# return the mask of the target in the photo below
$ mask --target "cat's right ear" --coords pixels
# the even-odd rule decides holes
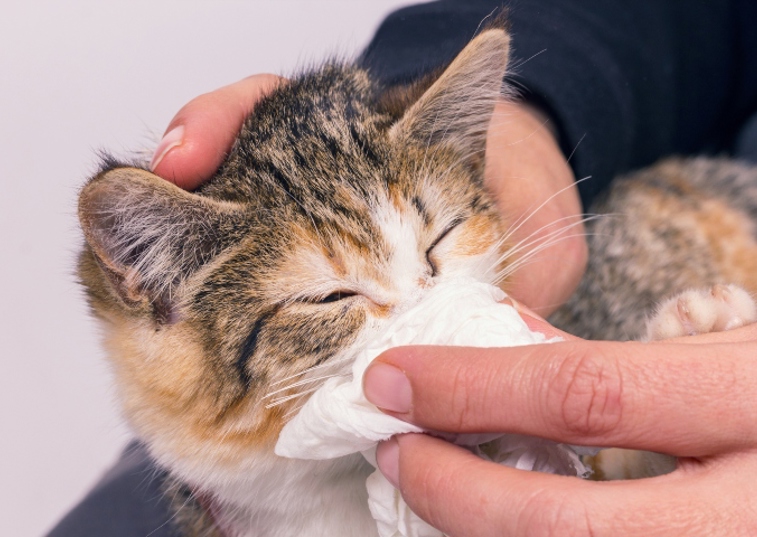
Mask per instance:
[[[80,193],[78,212],[85,239],[116,294],[127,304],[147,301],[154,304],[174,298],[176,289],[193,273],[227,246],[239,233],[243,208],[235,203],[219,201],[187,192],[143,169],[124,167],[117,167],[102,172],[89,181]]]
[[[505,28],[490,28],[475,37],[458,55],[439,77],[405,113],[401,119],[391,128],[390,135],[396,139],[410,139],[427,147],[436,144],[446,145],[465,155],[471,155],[475,158],[483,159],[487,130],[497,101],[502,95],[503,81],[509,56],[510,38]]]

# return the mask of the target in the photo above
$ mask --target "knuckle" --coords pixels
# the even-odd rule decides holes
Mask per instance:
[[[469,368],[462,367],[455,372],[451,395],[450,399],[451,403],[450,413],[448,419],[453,431],[462,432],[473,426],[480,416],[474,407],[476,406],[471,399],[473,395],[469,387],[478,384],[479,380]]]
[[[606,436],[614,431],[621,422],[623,385],[621,370],[616,360],[601,353],[598,346],[582,344],[572,346],[557,368],[548,388],[547,415],[558,421],[557,426],[573,437],[583,439]]]
[[[491,403],[502,399],[502,375],[495,373],[489,368],[483,368],[474,360],[465,360],[454,364],[454,369],[448,369],[442,374],[445,378],[444,384],[448,387],[449,396],[445,397],[446,403],[442,404],[438,401],[434,401],[434,407],[440,424],[444,425],[448,430],[456,432],[480,432],[481,427],[490,427],[497,423],[498,405]]]

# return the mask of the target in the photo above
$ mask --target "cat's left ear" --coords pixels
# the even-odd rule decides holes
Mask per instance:
[[[100,268],[111,284],[113,291],[127,304],[137,304],[145,300],[155,304],[169,303],[175,299],[176,291],[183,282],[240,236],[244,217],[244,208],[235,203],[217,200],[187,192],[143,169],[127,167],[116,167],[102,172],[88,182],[82,190],[79,199],[79,218],[85,238]]]
[[[402,118],[391,128],[390,135],[396,139],[408,139],[427,146],[441,144],[450,146],[463,154],[483,158],[487,131],[497,99],[501,96],[510,48],[510,37],[503,28],[493,28],[484,31],[473,39],[452,62],[442,74],[406,112]]]

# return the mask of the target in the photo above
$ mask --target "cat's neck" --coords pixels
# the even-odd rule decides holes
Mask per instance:
[[[230,475],[217,474],[211,477],[204,476],[202,490],[198,495],[201,503],[225,537],[300,537],[305,534],[309,537],[358,536],[377,536],[376,523],[370,515],[365,480],[374,469],[358,454],[327,461],[311,461],[284,459],[271,454],[257,459],[249,472]]]

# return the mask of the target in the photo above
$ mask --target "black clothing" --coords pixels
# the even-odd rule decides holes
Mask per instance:
[[[149,458],[144,447],[135,441],[125,449],[119,461],[100,481],[84,499],[49,533],[48,537],[178,537],[175,527],[170,522],[169,504],[162,491],[160,485],[163,475]]]
[[[506,2],[512,27],[513,49],[512,73],[507,77],[531,100],[542,106],[556,121],[564,154],[574,153],[570,161],[578,178],[589,175],[593,178],[578,185],[584,205],[619,172],[647,165],[664,155],[718,152],[729,149],[742,122],[757,110],[757,1],[748,0],[514,0]],[[474,35],[482,20],[503,3],[497,0],[442,0],[398,10],[386,19],[363,55],[362,63],[388,84],[407,81],[450,61]]]
[[[578,185],[585,205],[619,172],[651,163],[666,154],[720,151],[730,148],[742,123],[757,111],[757,0],[514,0],[509,3],[514,52],[509,80],[523,90],[524,97],[543,107],[556,121],[563,150],[568,156],[578,178],[590,175],[594,178]],[[398,10],[385,20],[360,60],[387,84],[406,82],[450,61],[472,37],[482,20],[501,3],[490,0],[443,0]],[[114,468],[48,537],[171,537],[173,530],[168,509],[157,486],[160,474],[141,447],[133,444]],[[738,142],[741,157],[750,153],[757,163],[757,115]]]

